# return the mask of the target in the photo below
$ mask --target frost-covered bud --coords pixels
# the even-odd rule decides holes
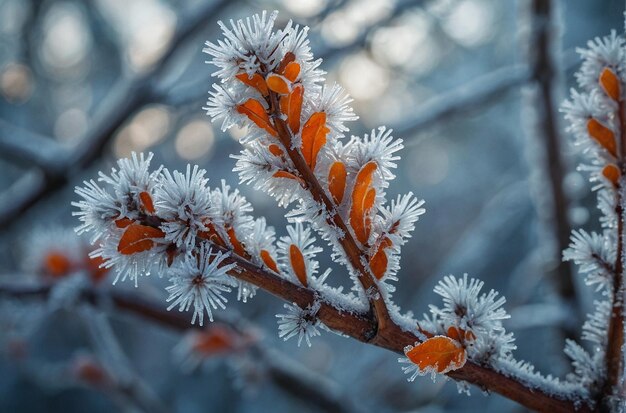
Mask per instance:
[[[284,339],[285,341],[293,337],[298,337],[298,347],[304,339],[309,347],[311,347],[311,338],[320,335],[320,329],[323,325],[316,315],[319,310],[320,306],[319,302],[315,302],[313,305],[303,309],[296,305],[283,304],[288,313],[275,315],[278,319],[279,337]]]
[[[205,311],[208,316],[209,320],[213,321],[212,310],[219,308],[225,309],[226,297],[222,294],[230,292],[235,283],[227,273],[234,268],[236,264],[226,264],[222,262],[228,257],[220,252],[214,253],[211,249],[203,244],[197,254],[190,254],[176,267],[172,269],[172,276],[169,280],[170,284],[166,289],[169,294],[167,301],[171,303],[168,310],[178,306],[179,311],[188,311],[193,305],[192,325],[198,320],[199,325],[203,325]]]
[[[207,230],[206,225],[209,219],[214,216],[212,212],[212,203],[210,190],[207,186],[208,179],[204,177],[206,171],[195,166],[187,165],[186,174],[175,171],[163,170],[160,183],[155,193],[155,205],[159,217],[165,221],[160,227],[165,234],[165,241],[172,243],[185,250],[190,250],[194,245],[199,232]]]

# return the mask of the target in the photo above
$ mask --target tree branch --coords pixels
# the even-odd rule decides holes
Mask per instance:
[[[524,84],[530,79],[530,72],[527,66],[519,64],[497,69],[450,91],[439,93],[421,105],[419,111],[409,119],[394,126],[394,130],[397,134],[409,137],[420,131],[425,127],[454,115],[472,110],[476,110],[477,106],[487,103],[500,97],[514,88]]]
[[[519,380],[468,361],[463,368],[449,373],[449,377],[471,383],[485,390],[498,393],[531,409],[543,412],[560,413],[571,412],[592,413],[588,405],[562,399],[548,393],[539,388],[528,385]],[[390,325],[374,343],[368,335],[372,320],[366,315],[339,309],[326,302],[322,301],[320,309],[317,315],[326,326],[362,342],[371,343],[399,354],[404,354],[404,347],[414,344],[420,340],[411,332],[405,331],[395,324]],[[235,263],[240,267],[230,272],[233,277],[253,284],[288,302],[294,302],[302,307],[313,303],[317,297],[314,291],[296,285],[237,256],[232,255],[227,258],[228,263]],[[178,329],[190,328],[189,321],[176,312],[168,312],[158,303],[154,303],[139,297],[114,290],[110,294],[110,298],[117,308],[131,312]],[[22,286],[0,285],[0,294],[23,298],[40,296],[48,293],[49,286]],[[97,302],[100,293],[94,290],[86,290],[85,297],[88,301]]]
[[[35,154],[42,149],[31,146],[22,145],[14,142],[9,147],[14,151],[22,151],[22,156],[38,163],[44,171],[44,184],[20,187],[19,191],[25,194],[19,201],[0,204],[0,229],[4,229],[14,222],[24,213],[45,198],[63,188],[77,173],[91,165],[99,157],[117,129],[121,127],[131,115],[144,105],[158,99],[158,83],[181,46],[196,35],[214,16],[233,3],[227,0],[220,0],[216,3],[210,2],[184,13],[167,50],[155,64],[146,72],[131,79],[123,80],[114,87],[94,116],[93,124],[77,146],[69,153],[56,157]],[[3,141],[15,140],[15,137],[3,136],[0,140],[0,147],[4,148]],[[50,159],[56,159],[57,163],[51,164]],[[0,124],[0,133],[6,124]]]
[[[558,263],[557,267],[551,271],[553,281],[561,298],[573,309],[578,310],[573,274],[570,264],[560,259],[560,252],[568,248],[572,229],[568,219],[569,201],[563,187],[566,167],[561,155],[562,145],[557,109],[557,83],[559,79],[559,66],[556,60],[559,54],[556,48],[556,28],[553,22],[554,5],[552,0],[531,0],[528,6],[528,23],[526,39],[527,55],[532,81],[530,90],[525,98],[527,109],[533,116],[534,126],[527,134],[529,139],[536,148],[530,148],[529,152],[541,152],[536,161],[550,190],[544,190],[544,182],[535,182],[535,198],[537,212],[543,223],[544,230],[552,241],[553,249],[551,259]],[[575,332],[567,328],[563,333],[570,338],[575,337]],[[579,320],[582,314],[575,314]]]
[[[619,149],[618,164],[622,177],[618,182],[615,194],[616,194],[615,209],[617,217],[617,249],[612,289],[612,299],[611,314],[607,334],[607,342],[605,366],[607,375],[600,395],[603,407],[609,411],[616,398],[621,403],[624,399],[626,392],[624,380],[624,370],[625,366],[624,355],[624,273],[624,261],[625,257],[624,240],[624,219],[626,219],[626,212],[623,206],[625,193],[624,178],[626,171],[626,103],[620,98],[617,111],[617,119],[619,126]]]
[[[249,350],[253,353],[256,360],[263,364],[270,379],[280,388],[307,403],[312,404],[327,412],[348,413],[358,413],[362,410],[356,408],[351,401],[346,398],[334,382],[304,367],[284,354],[280,354],[257,341],[251,344]],[[107,303],[112,303],[116,309],[137,316],[165,327],[180,331],[196,330],[203,331],[206,327],[190,324],[188,317],[184,314],[177,311],[167,312],[160,303],[122,290],[114,289],[105,291],[93,288],[84,290],[82,296],[84,300],[96,305],[103,304],[106,309]],[[24,299],[35,298],[39,299],[47,297],[51,290],[51,285],[24,285],[0,284],[0,294]],[[227,325],[238,333],[245,334],[256,329],[254,325],[234,311],[214,315],[216,321]]]

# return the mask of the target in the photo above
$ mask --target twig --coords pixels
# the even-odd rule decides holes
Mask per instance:
[[[121,81],[107,97],[94,117],[93,125],[72,152],[58,158],[58,166],[47,165],[46,171],[53,170],[58,172],[44,174],[44,184],[21,187],[19,191],[25,194],[19,202],[0,203],[0,229],[4,229],[14,222],[24,213],[40,201],[64,187],[73,176],[93,163],[99,157],[116,130],[137,110],[145,104],[156,100],[159,93],[158,84],[176,52],[206,24],[217,14],[233,3],[227,0],[221,0],[215,3],[207,3],[196,9],[185,12],[167,50],[153,67],[144,73],[134,78]],[[38,155],[29,154],[31,161]],[[12,138],[4,136],[4,140]]]
[[[615,208],[617,219],[617,252],[613,275],[611,303],[611,314],[607,334],[607,344],[605,365],[606,369],[606,378],[600,395],[602,405],[607,411],[611,409],[611,404],[617,399],[619,403],[623,403],[626,391],[624,380],[624,369],[625,365],[624,354],[624,261],[625,257],[624,234],[624,221],[626,214],[624,207],[625,196],[624,177],[626,173],[626,102],[621,98],[618,103],[617,118],[619,129],[619,149],[618,164],[622,177],[618,182],[615,194]]]
[[[16,162],[22,163],[27,166],[37,166],[48,174],[57,175],[63,172],[63,168],[67,163],[67,151],[59,144],[51,138],[17,127],[5,121],[0,119],[0,146],[1,156],[6,159]]]
[[[563,188],[565,164],[561,156],[562,140],[558,119],[557,106],[557,83],[559,79],[559,66],[555,60],[559,54],[556,48],[553,2],[549,0],[532,0],[528,6],[529,24],[525,38],[527,43],[527,56],[532,79],[532,87],[525,99],[527,108],[534,116],[534,126],[527,134],[529,140],[533,140],[534,151],[543,152],[543,156],[539,157],[540,167],[551,190],[543,191],[543,182],[534,182],[537,187],[535,193],[538,214],[554,245],[552,258],[559,264],[551,276],[563,301],[574,309],[578,309],[576,293],[571,266],[560,259],[560,251],[567,249],[572,228],[568,219],[569,202]],[[576,333],[567,328],[564,332],[567,337],[573,337]],[[581,320],[581,315],[574,313],[577,318]]]
[[[310,192],[314,200],[324,208],[328,225],[332,228],[336,228],[345,235],[339,238],[339,243],[343,249],[347,259],[355,272],[371,305],[371,309],[375,315],[374,330],[371,334],[371,340],[375,341],[380,334],[386,329],[389,324],[393,324],[384,300],[377,285],[374,281],[372,274],[364,265],[362,259],[365,255],[364,251],[358,246],[346,224],[336,209],[335,205],[329,198],[299,150],[292,145],[293,137],[286,123],[282,118],[278,102],[279,96],[274,92],[270,92],[270,100],[273,113],[274,121],[280,142],[306,185],[306,189]]]
[[[559,413],[571,412],[590,413],[591,410],[587,404],[574,403],[573,401],[561,399],[540,389],[486,367],[480,366],[468,361],[464,367],[448,374],[451,378],[468,382],[486,390],[498,393],[531,409],[544,412]],[[414,333],[402,330],[399,326],[391,323],[373,343],[368,333],[373,320],[366,314],[360,314],[339,309],[323,301],[317,316],[328,327],[363,342],[374,344],[402,355],[404,348],[420,340]],[[233,277],[253,284],[288,302],[294,302],[304,308],[317,298],[312,290],[300,287],[237,256],[231,255],[226,263],[234,262],[240,267],[230,273]],[[162,306],[155,304],[147,306],[140,298],[112,293],[111,298],[116,307],[139,314],[145,317],[179,328],[184,324],[188,325],[188,321],[181,319],[179,315],[165,311]],[[47,288],[42,286],[28,287],[0,285],[0,294],[24,297],[46,294]],[[98,294],[94,291],[85,291],[86,299],[97,300]]]
[[[253,352],[256,360],[265,366],[266,372],[276,385],[285,391],[306,402],[314,405],[327,412],[350,413],[356,413],[361,412],[342,393],[332,381],[306,368],[283,354],[279,354],[274,350],[268,348],[260,341],[252,343],[249,350]],[[160,325],[180,331],[185,331],[194,329],[201,330],[205,328],[198,325],[192,325],[184,314],[176,311],[172,312],[165,311],[160,303],[117,289],[105,291],[94,289],[88,289],[83,292],[83,299],[94,304],[112,302],[115,308],[142,318]],[[51,285],[0,285],[0,295],[8,295],[19,298],[46,298],[51,290]],[[232,328],[239,333],[244,334],[257,329],[249,321],[242,317],[235,311],[214,315],[216,322],[222,322]]]
[[[441,93],[425,102],[419,111],[409,119],[395,125],[394,131],[398,134],[409,138],[424,128],[454,115],[476,109],[480,105],[487,103],[503,95],[514,88],[527,82],[530,78],[530,73],[526,65],[514,65],[497,69],[490,73],[486,74],[450,91]]]

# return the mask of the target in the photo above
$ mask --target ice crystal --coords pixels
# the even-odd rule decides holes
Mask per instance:
[[[169,294],[166,302],[172,302],[167,309],[170,310],[178,305],[179,311],[188,311],[193,305],[192,325],[198,320],[199,325],[203,325],[205,311],[208,316],[209,320],[213,321],[212,309],[225,308],[226,298],[223,293],[230,292],[234,282],[226,273],[236,265],[221,263],[228,257],[220,252],[214,254],[211,249],[203,244],[197,256],[188,255],[180,267],[173,270],[173,275],[170,279],[170,284],[166,289]]]
[[[300,308],[297,304],[284,304],[284,308],[288,311],[284,314],[277,314],[276,316],[278,319],[279,337],[286,341],[291,338],[297,336],[298,340],[297,344],[300,346],[303,338],[309,347],[311,347],[311,338],[320,335],[319,329],[322,325],[316,316],[320,305],[317,301],[315,304],[304,309]]]

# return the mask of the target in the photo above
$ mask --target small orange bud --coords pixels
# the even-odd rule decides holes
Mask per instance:
[[[599,77],[599,82],[605,92],[609,97],[615,101],[619,101],[621,88],[620,87],[620,81],[614,71],[607,67],[605,67],[602,71]]]
[[[307,288],[308,284],[307,275],[305,262],[303,254],[297,246],[291,243],[289,251],[290,257],[290,262],[296,276],[303,286]]]
[[[616,186],[617,186],[620,175],[621,175],[619,170],[617,166],[613,164],[609,164],[604,167],[602,171],[602,175],[606,178]]]
[[[592,117],[587,124],[588,133],[592,137],[613,156],[616,157],[616,144],[614,135],[613,131]]]
[[[61,277],[69,273],[71,269],[72,265],[71,261],[66,255],[61,252],[57,251],[50,251],[45,255],[44,260],[44,269],[46,273],[54,277]]]

